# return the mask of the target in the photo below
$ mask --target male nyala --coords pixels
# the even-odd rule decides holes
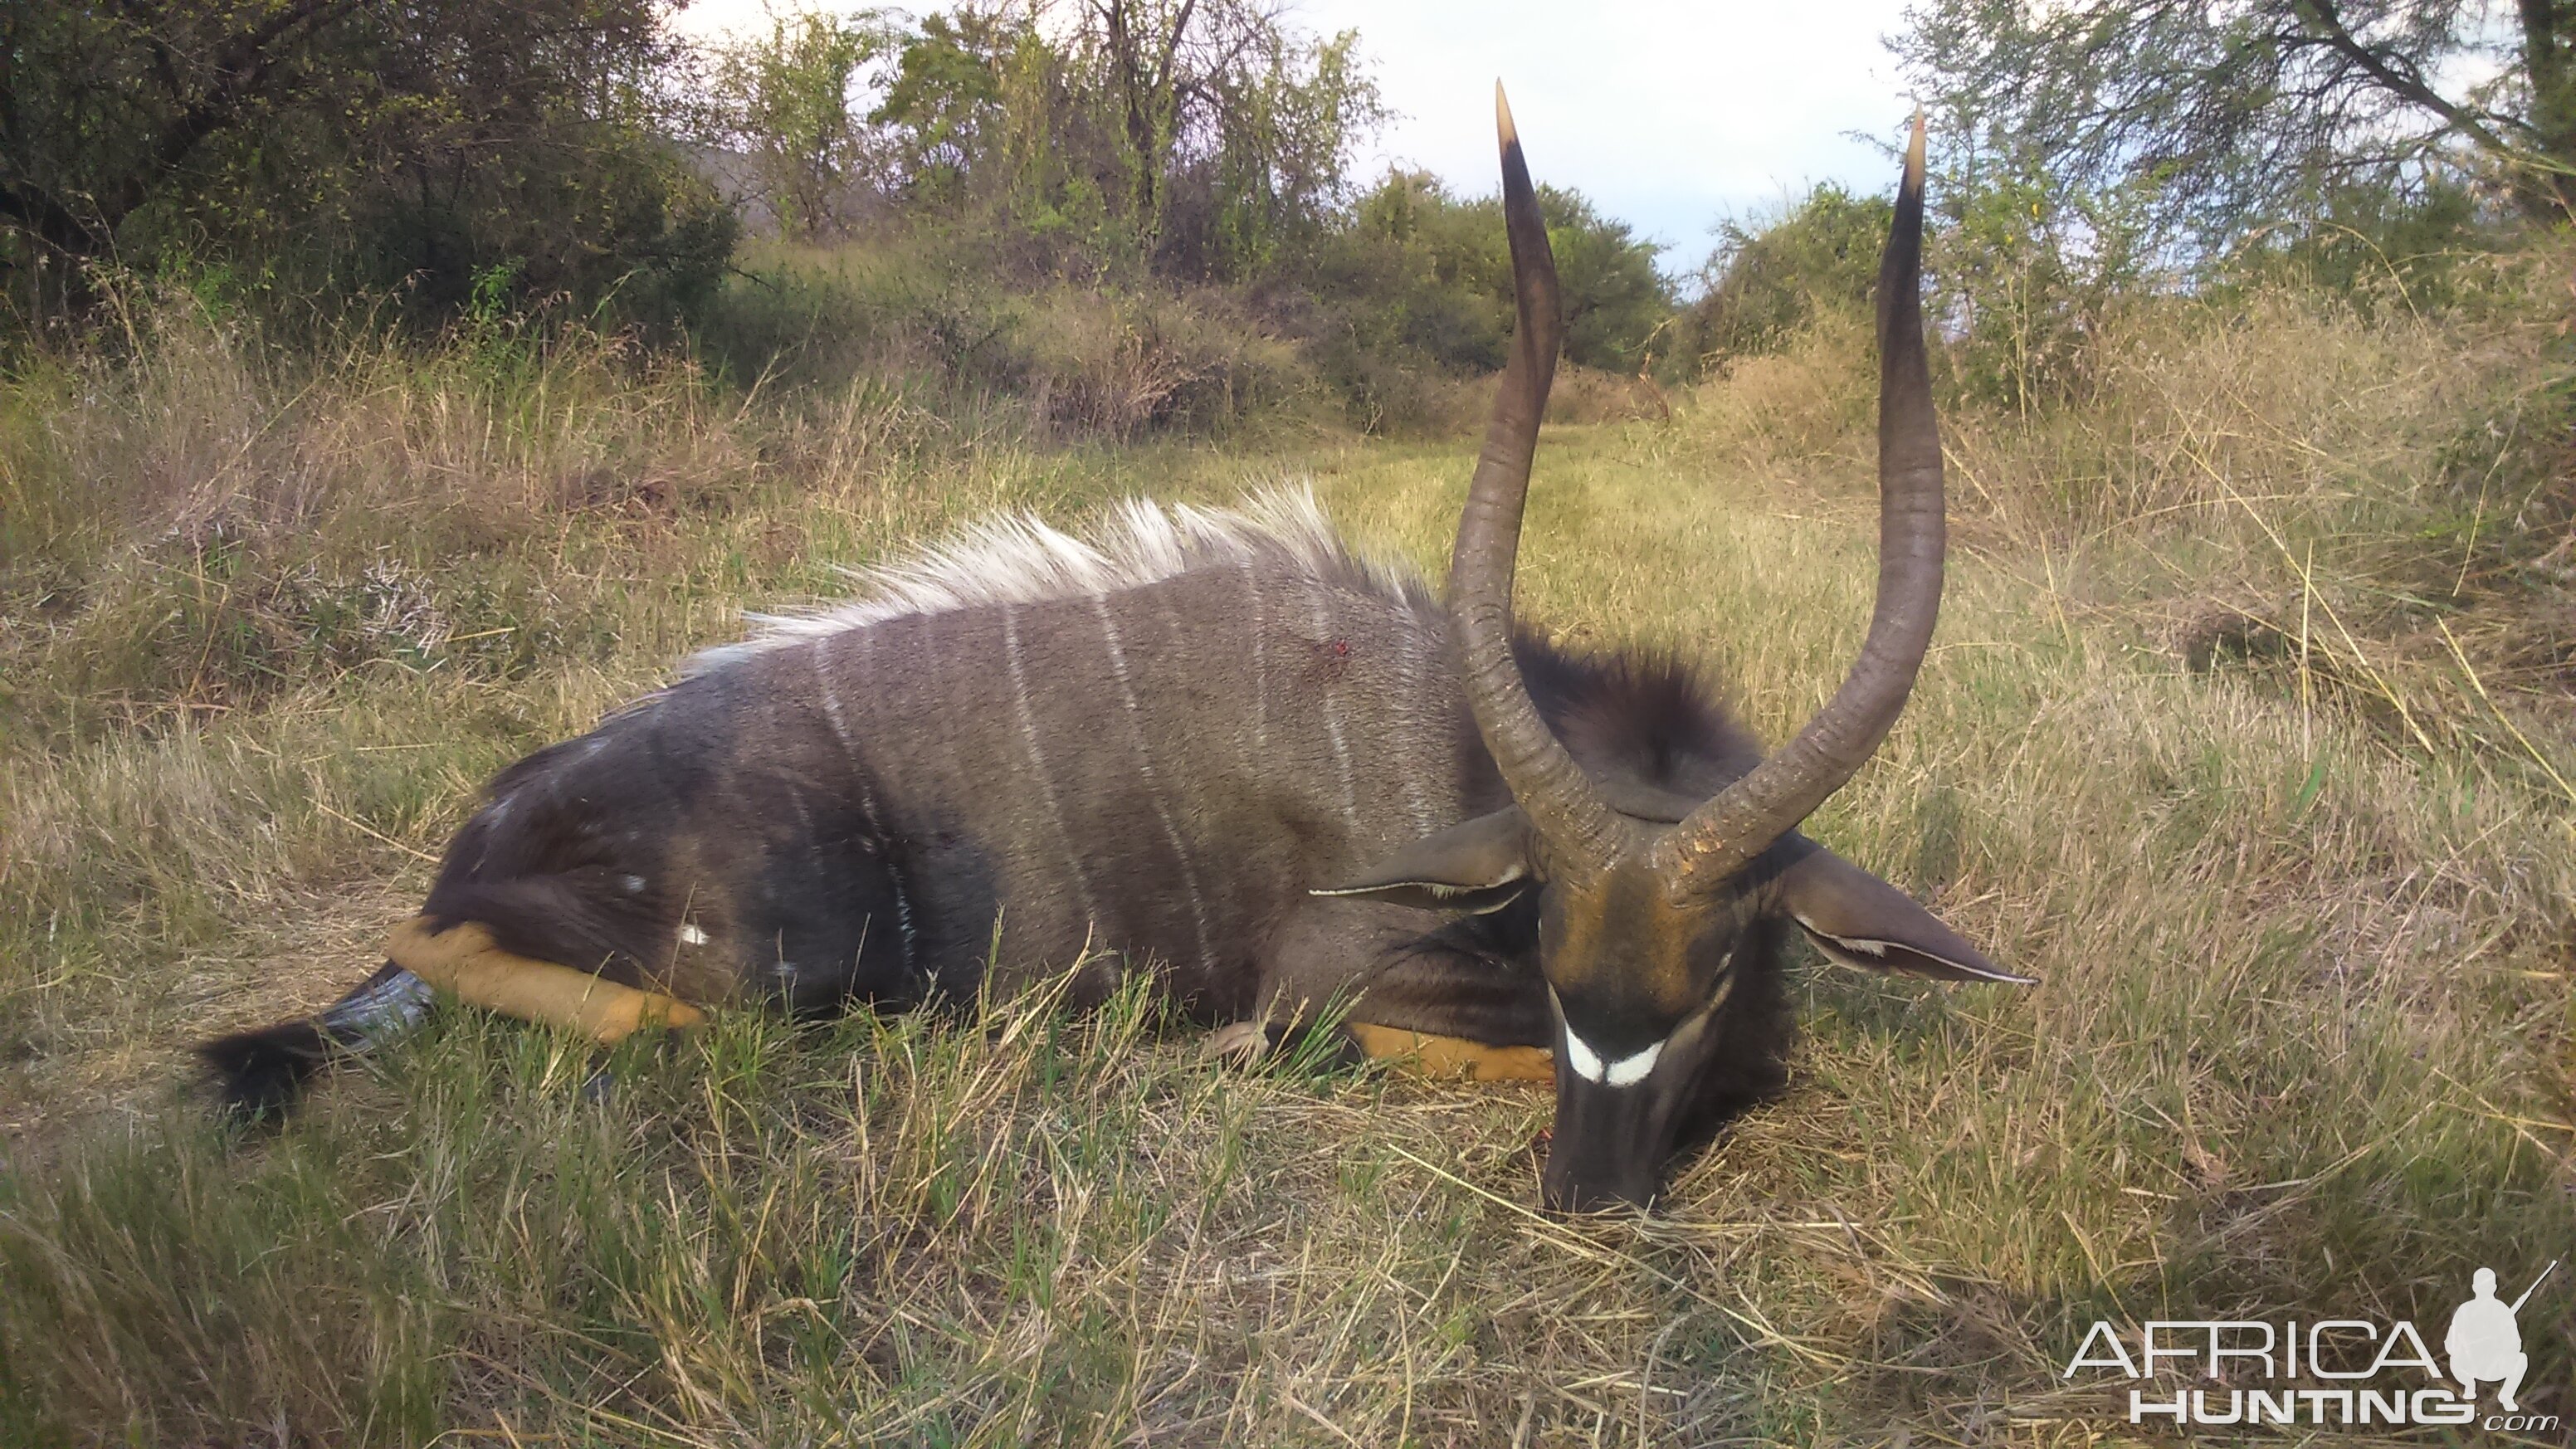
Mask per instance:
[[[1350,1048],[1473,1075],[1553,1078],[1557,1109],[1542,1195],[1561,1209],[1650,1201],[1674,1143],[1776,1085],[1785,1035],[1779,957],[1792,930],[1841,963],[1961,979],[2016,981],[1897,890],[1797,834],[1796,827],[1873,753],[1905,702],[1934,627],[1944,566],[1942,470],[1918,298],[1924,152],[1918,120],[1879,278],[1881,547],[1875,614],[1859,658],[1837,693],[1785,748],[1766,758],[1679,660],[1634,650],[1578,656],[1513,627],[1512,577],[1531,462],[1563,329],[1553,258],[1507,109],[1499,109],[1505,213],[1519,306],[1515,343],[1457,536],[1445,605],[1406,573],[1362,561],[1302,496],[1276,494],[1233,514],[1131,503],[1092,544],[1008,520],[884,575],[875,596],[698,657],[679,682],[506,769],[452,845],[420,915],[395,931],[383,968],[321,1015],[204,1047],[235,1103],[280,1107],[315,1068],[417,1021],[440,986],[471,1003],[615,1039],[643,1025],[687,1026],[714,1004],[766,999],[802,1013],[1007,993],[1098,948],[1144,969],[1229,1049],[1254,1054],[1333,1007]],[[1092,1000],[1115,984],[1104,968],[1075,983]]]

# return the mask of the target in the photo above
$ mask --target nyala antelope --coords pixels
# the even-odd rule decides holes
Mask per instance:
[[[1917,294],[1924,142],[1917,122],[1879,281],[1882,516],[1877,604],[1862,652],[1836,696],[1768,759],[1679,660],[1635,650],[1582,656],[1514,628],[1511,590],[1527,481],[1563,327],[1550,248],[1512,124],[1498,97],[1506,220],[1519,307],[1517,336],[1456,540],[1445,609],[1415,577],[1364,561],[1337,539],[1309,499],[1280,494],[1227,514],[1131,503],[1092,545],[1027,520],[1005,521],[882,576],[876,596],[831,612],[766,622],[750,641],[699,656],[675,684],[504,770],[452,845],[420,915],[394,932],[383,968],[319,1017],[216,1041],[203,1049],[234,1104],[281,1107],[317,1067],[419,1020],[434,992],[612,1041],[645,1025],[689,1026],[707,1006],[763,999],[802,1013],[1010,993],[1102,946],[1145,969],[1226,1047],[1253,1055],[1292,1031],[1333,1030],[1350,1050],[1470,1076],[1553,1078],[1557,1109],[1542,1196],[1557,1209],[1648,1203],[1674,1145],[1777,1086],[1785,1035],[1779,958],[1792,931],[1846,964],[1958,979],[2017,981],[1891,886],[1802,837],[1795,828],[1870,757],[1904,704],[1933,629],[1944,568],[1942,473]],[[1105,996],[1123,965],[1077,975],[1076,1004]]]

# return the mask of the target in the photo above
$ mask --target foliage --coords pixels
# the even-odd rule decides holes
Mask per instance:
[[[1319,233],[1342,200],[1349,153],[1384,115],[1350,32],[1322,40],[1299,31],[1253,0],[1083,0],[1017,12],[971,8],[929,17],[902,39],[885,97],[871,119],[882,129],[889,187],[916,198],[985,208],[1025,235],[1065,248],[1094,266],[1139,265],[1188,279],[1240,279],[1260,274]]]
[[[1675,320],[1673,352],[1691,373],[1718,367],[1735,358],[1773,353],[1813,320],[1819,310],[1867,308],[1892,212],[1891,203],[1875,197],[1859,197],[1828,181],[1774,218],[1750,221],[1730,219],[1720,224],[1718,245],[1701,271],[1702,295]]]
[[[2310,213],[2254,228],[2234,247],[2216,276],[2225,282],[2260,284],[2288,276],[2312,284],[2368,310],[2387,304],[2407,310],[2473,307],[2520,295],[2497,285],[2504,273],[2496,264],[2511,252],[2512,235],[2495,225],[2491,210],[2477,190],[2455,178],[2437,177],[2420,187],[2402,190],[2364,184],[2335,188],[2322,195]]]
[[[340,0],[252,0],[104,7],[43,0],[0,9],[0,265],[24,313],[76,295],[79,265],[111,261],[132,270],[215,266],[231,286],[263,292],[399,288],[406,307],[425,317],[450,313],[467,303],[478,278],[506,273],[521,299],[565,298],[584,311],[604,304],[648,320],[684,312],[711,288],[731,247],[734,221],[657,136],[661,76],[671,54],[656,0],[435,0],[395,7]]]
[[[954,205],[965,197],[968,180],[980,163],[999,154],[1007,133],[1002,87],[1016,49],[1037,39],[1006,12],[969,8],[923,16],[918,30],[902,39],[893,78],[870,121],[884,128],[894,148],[891,179],[917,200]]]
[[[1499,367],[1512,309],[1497,209],[1400,177],[1356,199],[1346,175],[1353,150],[1385,114],[1352,34],[1314,37],[1254,0],[1064,0],[1033,6],[971,4],[910,20],[887,12],[777,11],[765,30],[691,58],[660,30],[658,0],[443,0],[390,13],[323,0],[236,0],[231,9],[135,11],[160,27],[57,6],[24,46],[67,76],[234,46],[255,99],[163,166],[151,138],[185,108],[187,63],[157,111],[147,84],[116,127],[78,118],[37,138],[102,137],[0,170],[26,219],[0,248],[23,292],[68,274],[30,207],[59,195],[63,238],[87,237],[79,301],[90,314],[150,278],[218,304],[230,297],[384,299],[418,323],[527,310],[589,322],[685,320],[697,350],[733,376],[847,377],[865,363],[1027,402],[1050,430],[1220,427],[1255,403],[1312,394],[1317,373],[1363,420],[1448,420],[1452,377]],[[1633,374],[1673,304],[1650,247],[1574,192],[1542,193],[1559,261],[1575,365]],[[755,227],[787,243],[865,244],[870,256],[854,268],[756,268],[724,284],[738,222],[720,186]],[[861,275],[906,278],[892,293],[842,285]],[[920,264],[878,264],[910,246]],[[1218,347],[1221,318],[1241,334]]]
[[[1349,341],[1341,365],[1358,369],[1362,354],[1381,369],[1390,362],[1451,373],[1488,372],[1501,368],[1514,312],[1510,266],[1497,199],[1460,199],[1427,173],[1392,171],[1354,205],[1349,222],[1325,240],[1301,278],[1319,299],[1320,315],[1305,324],[1308,334]],[[1644,362],[1649,340],[1674,307],[1669,283],[1654,268],[1655,245],[1636,239],[1627,225],[1603,217],[1581,194],[1544,185],[1537,191],[1556,260],[1568,323],[1565,358],[1577,366],[1632,373]],[[1386,401],[1375,395],[1391,382],[1347,376],[1363,406]]]
[[[1222,503],[1254,478],[1308,476],[1355,539],[1436,569],[1473,450],[1311,431],[1226,446],[1041,447],[965,406],[931,416],[876,375],[749,392],[606,337],[458,328],[428,344],[357,335],[316,358],[199,307],[137,322],[144,345],[55,354],[0,381],[0,527],[32,518],[0,581],[0,1441],[43,1443],[621,1443],[1483,1442],[1526,1422],[1530,1444],[1995,1438],[1997,1404],[2041,1405],[2067,1443],[2125,1419],[2129,1381],[2061,1373],[2093,1318],[2312,1319],[2335,1304],[2439,1326],[2481,1263],[2529,1272],[2569,1250],[2567,931],[2568,624],[2558,315],[2569,255],[2535,254],[2518,306],[2419,314],[2299,291],[2158,297],[2113,316],[2116,366],[2069,402],[1948,406],[1957,529],[1937,648],[1881,756],[1817,817],[1814,837],[1893,876],[2043,987],[1956,987],[1801,965],[1797,1083],[1683,1165],[1656,1216],[1549,1220],[1529,1211],[1545,1093],[1409,1081],[1300,1059],[1241,1073],[1209,1064],[1136,973],[1107,1011],[1074,1018],[1043,998],[806,1025],[734,1010],[701,1035],[616,1050],[453,1009],[270,1136],[219,1133],[183,1082],[187,1041],[315,1008],[365,974],[493,771],[664,681],[671,661],[770,610],[846,593],[833,564],[885,564],[998,509],[1033,508],[1069,528],[1126,495]],[[1871,355],[1865,328],[1834,312],[1646,424],[1551,432],[1534,495],[1523,607],[1580,640],[1638,637],[1710,662],[1762,737],[1780,740],[1830,692],[1865,627],[1872,570]],[[2537,1297],[2524,1320],[2533,1394],[2566,1411],[2569,1299]],[[868,315],[983,319],[927,271],[867,280]]]
[[[2561,216],[2576,188],[2576,3],[2524,0],[2503,25],[2491,7],[2468,0],[2100,0],[2060,5],[2021,0],[1919,0],[1895,49],[1918,87],[1959,122],[1946,133],[1981,146],[2007,136],[2032,144],[2059,180],[2095,192],[2135,183],[2152,187],[2160,224],[2214,246],[2253,223],[2308,209],[2321,194],[2357,185],[2410,187],[2456,162],[2502,174],[2526,214]]]
[[[2095,192],[2069,183],[2025,143],[1987,149],[1962,143],[1946,147],[1930,192],[1937,222],[1926,247],[1935,307],[1954,343],[1946,354],[1952,383],[1961,393],[2021,409],[2081,397],[2100,358],[2092,345],[2112,311],[2166,281],[2141,192],[2134,187]]]
[[[1644,363],[1648,336],[1672,314],[1675,299],[1670,284],[1653,265],[1658,245],[1637,238],[1628,224],[1604,217],[1588,199],[1570,189],[1542,188],[1539,207],[1545,218],[1566,314],[1565,358],[1581,366],[1632,372]],[[1494,230],[1500,232],[1499,207]]]
[[[871,135],[852,101],[866,67],[889,58],[904,43],[901,33],[874,13],[855,18],[819,11],[772,14],[769,32],[718,46],[712,51],[703,127],[716,142],[751,158],[755,193],[783,234],[796,239],[847,231],[871,169]]]
[[[2117,198],[2086,194],[2059,183],[2036,164],[2027,149],[1998,156],[1954,146],[1930,189],[1930,224],[1926,247],[1931,312],[1950,343],[1941,357],[1954,394],[2023,408],[2080,395],[2096,359],[2089,344],[2110,311],[2150,287],[2153,261],[2136,215]],[[1673,342],[1689,373],[1722,369],[1736,360],[1775,353],[1814,327],[1846,319],[1866,324],[1892,205],[1825,183],[1764,226],[1727,222],[1704,273],[1705,292],[1676,322]]]
[[[2259,227],[2219,256],[2195,257],[2163,245],[2151,187],[2088,189],[2049,169],[2032,142],[1990,146],[1958,141],[1937,151],[1926,248],[1931,310],[1948,342],[1939,363],[1951,396],[2031,411],[2083,399],[2118,358],[2105,349],[2121,312],[2178,292],[2218,299],[2256,294],[2285,285],[2320,290],[2362,310],[2516,306],[2531,298],[2500,260],[2511,247],[2469,190],[2443,184],[2410,191],[2360,184],[2321,196],[2316,213]],[[1865,318],[1889,212],[1884,200],[1855,198],[1828,183],[1764,227],[1729,223],[1706,269],[1707,290],[1675,323],[1675,346],[1704,369],[1776,351],[1834,312]]]

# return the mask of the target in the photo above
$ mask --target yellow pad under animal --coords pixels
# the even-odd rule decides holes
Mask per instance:
[[[1495,1046],[1465,1039],[1363,1023],[1345,1023],[1368,1057],[1408,1059],[1410,1067],[1428,1077],[1484,1082],[1509,1080],[1554,1081],[1552,1053],[1543,1048],[1523,1045]]]
[[[702,1011],[669,995],[632,988],[562,965],[502,951],[484,925],[469,921],[435,933],[422,917],[397,926],[386,945],[387,958],[432,985],[451,991],[467,1003],[526,1020],[572,1028],[607,1046],[646,1026],[689,1028],[706,1020]]]

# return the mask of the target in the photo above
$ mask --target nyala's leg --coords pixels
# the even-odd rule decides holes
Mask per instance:
[[[245,1117],[274,1117],[290,1107],[312,1077],[339,1059],[358,1057],[413,1030],[425,1017],[433,995],[430,985],[391,961],[320,1014],[210,1041],[195,1048],[198,1056],[209,1066],[226,1109]]]
[[[570,1027],[606,1045],[648,1026],[687,1027],[704,1021],[703,1012],[677,999],[501,949],[485,925],[469,921],[434,931],[427,918],[416,918],[395,929],[387,947],[388,961],[378,972],[319,1015],[218,1039],[198,1047],[229,1110],[246,1117],[274,1117],[292,1104],[310,1078],[336,1060],[354,1057],[409,1031],[425,1018],[435,987],[450,990],[467,1003],[536,1022]]]
[[[1514,949],[1525,923],[1488,917],[1456,918],[1382,902],[1317,900],[1283,923],[1265,959],[1261,1016],[1221,1029],[1211,1046],[1241,1057],[1313,1028],[1336,1011],[1343,1048],[1356,1056],[1396,1059],[1425,1074],[1479,1080],[1552,1080],[1551,1021],[1532,952]]]

